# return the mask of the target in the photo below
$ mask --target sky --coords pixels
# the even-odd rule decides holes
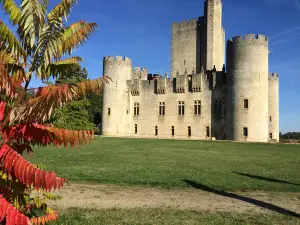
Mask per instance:
[[[83,57],[84,61],[83,66],[89,71],[89,78],[96,78],[102,76],[102,61],[104,56],[126,56],[132,59],[133,65],[147,68],[150,73],[161,73],[170,72],[171,36],[171,23],[203,16],[204,0],[116,0],[112,1],[104,0],[78,0],[67,23],[71,23],[81,20],[98,23],[99,28],[86,43],[73,54]],[[280,131],[285,132],[291,131],[300,132],[300,57],[300,0],[223,0],[223,23],[226,33],[226,40],[236,36],[250,33],[263,34],[269,36],[269,47],[271,52],[269,56],[269,71],[279,73],[280,91]],[[49,0],[50,8],[57,4],[59,0]],[[0,11],[0,18],[7,23],[4,14]],[[41,84],[35,79],[31,85],[37,86]]]

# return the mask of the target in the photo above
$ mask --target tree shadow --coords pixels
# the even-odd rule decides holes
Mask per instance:
[[[183,180],[186,184],[196,189],[209,192],[226,197],[235,199],[249,203],[266,209],[285,215],[291,216],[295,217],[300,218],[300,214],[297,213],[283,208],[270,203],[265,202],[248,197],[243,196],[236,194],[218,190],[211,188],[207,186],[193,181],[187,180]]]
[[[274,182],[278,183],[287,184],[298,186],[300,186],[300,184],[298,184],[294,183],[281,180],[277,180],[277,179],[270,178],[254,175],[244,173],[233,171],[231,172],[238,174],[239,174],[239,175],[248,177],[257,179],[267,181]]]

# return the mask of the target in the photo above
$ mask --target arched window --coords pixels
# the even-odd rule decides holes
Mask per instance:
[[[192,127],[188,126],[188,137],[191,137],[191,128]]]
[[[135,134],[137,134],[137,124],[135,124]]]
[[[173,125],[171,128],[172,136],[176,135],[175,134],[175,130]]]
[[[158,128],[159,127],[155,126],[155,136],[158,136]]]

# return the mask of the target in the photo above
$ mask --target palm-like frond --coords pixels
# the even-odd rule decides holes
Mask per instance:
[[[46,126],[38,124],[18,124],[18,125],[7,128],[3,130],[2,137],[5,142],[17,141],[21,143],[25,143],[29,146],[36,146],[34,145],[41,146],[56,145],[57,147],[61,146],[68,147],[69,145],[73,147],[90,142],[94,137],[93,131],[89,130],[69,130],[58,128]]]
[[[46,70],[48,67],[54,55],[56,55],[59,50],[59,47],[62,39],[63,33],[63,24],[61,18],[57,18],[50,21],[44,27],[39,37],[39,41],[33,57],[32,68],[31,66],[30,71],[36,71],[38,76],[42,78],[43,79],[42,75],[46,74]]]
[[[6,97],[13,99],[17,98],[18,96],[22,96],[23,92],[24,92],[21,86],[22,79],[19,79],[19,80],[15,78],[10,76],[5,66],[6,65],[0,64],[0,89],[1,93],[3,91],[6,95]]]
[[[25,76],[24,65],[19,63],[18,63],[17,59],[12,56],[12,55],[8,53],[4,50],[0,51],[0,64],[4,64],[6,67],[9,73],[11,73],[13,77],[17,80],[21,79],[22,80]]]
[[[26,55],[25,51],[22,47],[18,40],[14,35],[12,31],[0,20],[0,34],[1,40],[3,43],[7,51],[8,51],[12,54],[18,59],[21,57],[25,60],[24,61],[26,60]]]
[[[18,24],[21,17],[22,12],[21,11],[19,7],[18,7],[14,1],[15,0],[0,0],[0,5],[1,3],[2,7],[6,13],[7,14],[9,15],[10,19],[10,20],[13,24],[14,25]]]
[[[73,49],[78,47],[86,41],[91,34],[98,26],[96,23],[88,23],[84,21],[80,21],[73,24],[66,28],[65,29],[61,46],[60,47],[59,51],[55,58],[58,58],[62,56],[60,55],[67,54],[65,53],[71,54]]]
[[[41,4],[40,4],[39,0],[23,0],[21,6],[22,14],[20,19],[18,33],[21,39],[26,47],[26,51],[29,48],[33,48],[34,45],[42,29],[44,24],[45,18],[44,12]]]
[[[51,77],[49,76],[55,77],[59,77],[57,76],[63,77],[65,73],[66,74],[67,74],[75,68],[78,67],[80,67],[80,63],[82,62],[82,58],[80,57],[71,57],[73,58],[69,58],[55,62],[51,63],[48,67],[46,77]]]
[[[65,17],[65,20],[67,20],[67,17],[71,11],[72,8],[75,3],[76,0],[63,0],[57,5],[56,5],[48,15],[48,19],[51,20],[55,18],[58,18]]]

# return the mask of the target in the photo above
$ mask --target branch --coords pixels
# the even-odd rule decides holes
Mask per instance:
[[[52,188],[53,190],[62,188],[67,180],[63,178],[57,177],[55,172],[46,172],[35,167],[31,164],[19,154],[15,151],[7,144],[3,144],[0,151],[0,158],[2,165],[2,169],[9,175],[13,175],[17,178],[20,183],[25,184],[28,188],[32,185],[37,191],[42,188],[44,190],[50,192]]]

